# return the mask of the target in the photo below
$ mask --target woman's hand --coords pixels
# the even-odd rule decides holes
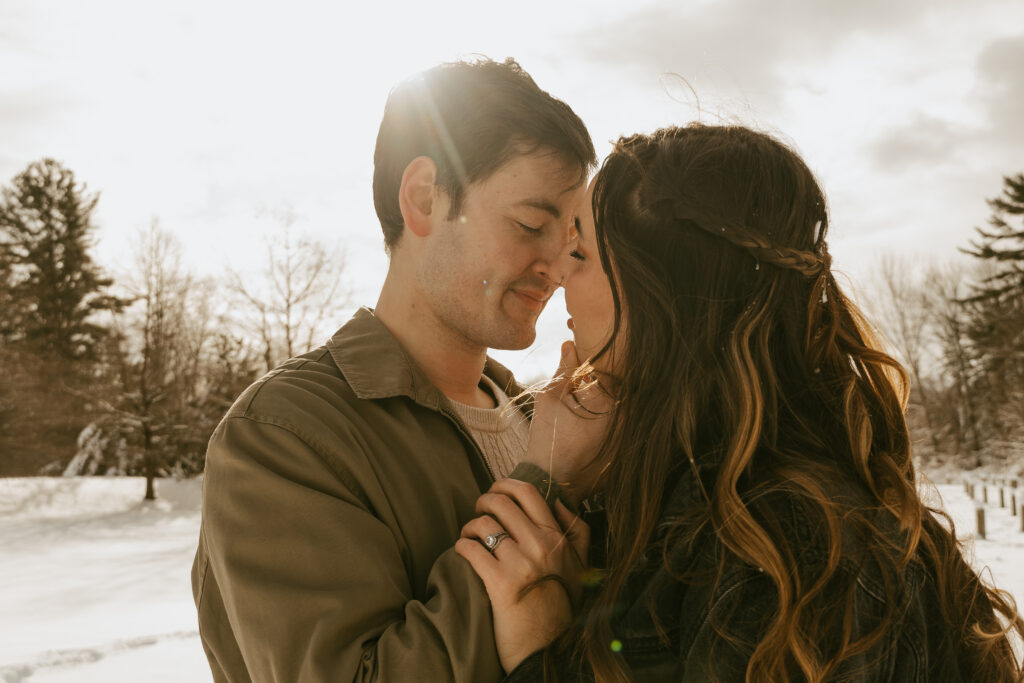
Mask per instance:
[[[534,485],[510,479],[498,480],[477,502],[476,510],[483,515],[466,524],[454,550],[468,560],[484,583],[492,605],[496,644],[502,666],[509,673],[526,657],[549,644],[571,624],[573,605],[577,603],[582,593],[582,579],[589,542],[589,527],[560,503],[556,503],[557,520]],[[503,533],[508,533],[490,552],[483,544],[484,539]]]
[[[608,391],[611,377],[598,373],[582,378],[572,376],[580,364],[573,341],[565,341],[562,346],[562,355],[558,371],[546,388],[535,396],[535,410],[531,425],[530,438],[525,460],[547,471],[562,488],[567,498],[576,504],[592,492],[601,468],[596,457],[607,435],[611,415],[617,403]]]

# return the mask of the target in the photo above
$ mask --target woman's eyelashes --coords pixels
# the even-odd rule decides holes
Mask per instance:
[[[571,234],[571,242],[579,243],[581,231],[581,225],[579,217],[575,217],[573,220],[573,228]],[[569,253],[570,257],[579,261],[583,261],[586,260],[584,255],[580,252],[578,248],[574,248]]]
[[[532,235],[538,235],[543,232],[544,226],[535,227],[513,218],[512,222],[522,230]],[[570,257],[581,262],[586,260],[586,256],[577,249],[574,249],[568,253]],[[574,229],[571,241],[579,241],[579,219],[576,218],[573,225]]]

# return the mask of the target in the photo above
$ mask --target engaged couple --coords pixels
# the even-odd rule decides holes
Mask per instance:
[[[1005,595],[982,583],[964,559],[946,518],[918,496],[906,418],[907,374],[879,345],[863,315],[838,286],[830,266],[827,201],[803,159],[769,135],[738,126],[682,125],[621,138],[600,165],[587,129],[570,107],[541,89],[513,60],[445,63],[395,87],[386,104],[374,153],[373,198],[390,262],[376,306],[359,310],[323,347],[289,360],[248,388],[233,404],[209,442],[203,488],[203,521],[192,581],[202,640],[215,681],[410,681],[482,683],[502,681],[1021,681],[1010,637],[1024,635],[1024,622]],[[570,335],[552,380],[524,387],[486,351],[530,347],[538,315],[557,288],[564,288]]]

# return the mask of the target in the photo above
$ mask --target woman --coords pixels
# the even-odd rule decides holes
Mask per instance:
[[[604,579],[584,592],[579,587],[588,530],[559,503],[553,517],[534,488],[517,481],[501,480],[477,505],[483,516],[467,525],[456,549],[473,564],[493,600],[497,646],[511,681],[537,680],[709,680],[1012,681],[1022,677],[1007,636],[1024,630],[1010,596],[983,585],[964,561],[946,515],[923,504],[916,490],[904,409],[908,395],[905,372],[880,349],[859,311],[841,292],[830,269],[825,198],[800,157],[767,135],[738,127],[689,126],[621,139],[592,184],[571,256],[576,266],[564,285],[582,369],[539,397],[528,461],[549,470],[571,503],[596,492],[604,502],[608,532],[600,534]]]

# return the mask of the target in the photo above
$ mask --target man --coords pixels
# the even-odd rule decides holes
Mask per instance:
[[[506,369],[486,357],[487,348],[522,349],[534,341],[536,319],[561,278],[559,259],[574,229],[574,212],[596,155],[583,123],[566,105],[546,94],[514,61],[442,64],[397,87],[388,98],[375,150],[374,199],[391,262],[376,308],[361,310],[321,348],[283,364],[247,389],[234,404],[211,439],[207,455],[200,542],[192,574],[202,640],[216,681],[485,681],[501,679],[486,593],[469,565],[452,550],[462,525],[474,517],[474,501],[496,478],[508,474],[526,449],[527,418],[510,400],[522,391]]]

